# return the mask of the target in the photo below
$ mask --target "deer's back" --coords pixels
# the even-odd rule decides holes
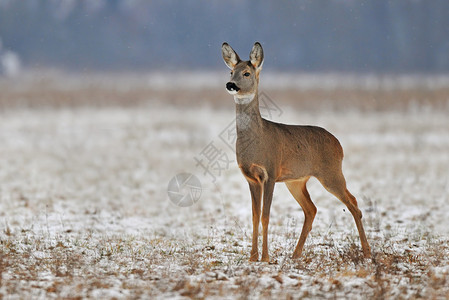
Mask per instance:
[[[275,146],[280,166],[277,176],[280,181],[301,177],[312,176],[317,176],[324,171],[341,170],[341,164],[343,157],[343,150],[337,138],[325,129],[317,126],[289,125],[271,122],[268,125],[274,128],[270,130],[275,132],[277,146]]]
[[[341,170],[341,164],[343,157],[343,150],[337,138],[323,128],[315,126],[288,125],[264,120],[264,125],[263,130],[252,131],[248,136],[242,137],[238,137],[237,144],[237,160],[240,167],[245,174],[251,173],[251,168],[255,165],[265,170],[270,176],[274,176],[277,181],[283,181],[296,179],[304,177],[319,176],[324,172],[329,172]]]

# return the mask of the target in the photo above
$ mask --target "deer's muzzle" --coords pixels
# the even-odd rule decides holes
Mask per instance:
[[[241,89],[233,82],[228,82],[226,85],[226,90],[227,88],[228,92],[237,92]]]

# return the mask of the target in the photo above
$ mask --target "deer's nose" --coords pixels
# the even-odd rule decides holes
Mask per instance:
[[[233,91],[237,92],[241,89],[233,82],[228,82],[226,85],[226,89],[229,91]]]

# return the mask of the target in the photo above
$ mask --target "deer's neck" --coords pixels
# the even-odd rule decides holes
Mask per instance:
[[[262,119],[260,114],[258,96],[256,92],[252,99],[243,99],[245,100],[239,99],[241,104],[236,100],[236,126],[238,134],[243,134],[246,132],[253,132],[258,129],[262,127]]]

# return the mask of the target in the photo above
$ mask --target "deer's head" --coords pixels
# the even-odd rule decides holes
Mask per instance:
[[[246,104],[252,101],[258,90],[259,76],[262,69],[263,61],[263,50],[260,43],[256,41],[250,53],[250,61],[242,61],[229,44],[223,42],[222,49],[222,53],[225,63],[231,70],[231,76],[230,81],[226,84],[226,88],[229,93],[234,96],[234,100],[239,104]]]

